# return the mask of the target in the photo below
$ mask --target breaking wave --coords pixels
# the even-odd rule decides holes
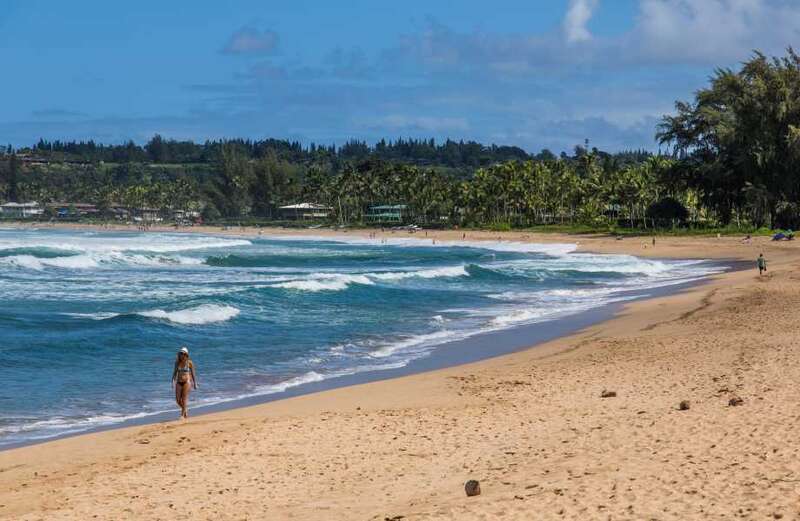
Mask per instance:
[[[373,285],[378,281],[392,282],[416,277],[424,279],[444,278],[470,276],[465,266],[455,266],[432,269],[427,269],[412,271],[373,272],[358,274],[326,273],[313,273],[302,279],[285,281],[273,284],[272,287],[302,291],[316,292],[321,291],[339,291],[347,289],[351,284]]]
[[[95,320],[108,320],[128,316],[137,316],[146,318],[162,320],[183,325],[202,325],[228,321],[240,314],[240,310],[235,307],[225,305],[203,304],[195,307],[171,311],[160,309],[131,313],[100,312],[94,313],[65,313],[65,315],[77,318]]]

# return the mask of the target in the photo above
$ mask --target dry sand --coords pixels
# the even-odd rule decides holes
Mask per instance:
[[[656,248],[642,248],[650,239],[546,236],[468,232],[469,238],[578,242],[583,249],[657,256],[754,259],[762,250],[770,261],[769,274],[760,278],[755,270],[725,274],[681,294],[629,304],[616,318],[572,335],[518,353],[471,364],[172,422],[90,434],[0,453],[0,519],[31,520],[90,519],[313,519],[317,520],[540,519],[792,519],[800,517],[800,442],[794,429],[800,402],[800,320],[800,245],[769,243],[761,237],[748,246],[733,238],[659,238]],[[482,495],[468,498],[463,488],[466,479],[480,480]],[[438,238],[460,238],[462,232],[443,232]],[[601,398],[603,390],[616,391],[616,397]],[[690,401],[689,410],[678,410],[682,400]],[[728,405],[737,396],[742,405]]]

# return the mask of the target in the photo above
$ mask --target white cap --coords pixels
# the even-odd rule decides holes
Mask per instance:
[[[186,347],[181,347],[179,351],[180,353],[184,353],[188,355],[189,353],[188,348]]]

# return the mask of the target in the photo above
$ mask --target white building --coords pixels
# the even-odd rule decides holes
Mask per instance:
[[[332,208],[325,206],[312,203],[301,203],[292,205],[282,206],[279,208],[281,217],[284,219],[293,220],[312,220],[327,219],[332,211]]]
[[[44,213],[44,208],[36,202],[21,203],[11,202],[0,205],[0,216],[7,218],[33,218],[42,216]]]

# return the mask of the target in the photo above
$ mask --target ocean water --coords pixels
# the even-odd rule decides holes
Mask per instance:
[[[575,245],[474,242],[437,243],[400,234],[387,240],[259,237],[224,237],[174,233],[126,233],[0,229],[0,445],[56,436],[175,409],[170,380],[176,349],[186,344],[198,368],[201,391],[193,393],[193,406],[277,393],[307,383],[356,373],[401,367],[434,351],[439,345],[483,332],[548,321],[631,298],[631,292],[695,280],[723,269],[709,262],[649,260],[628,256],[573,253]]]

